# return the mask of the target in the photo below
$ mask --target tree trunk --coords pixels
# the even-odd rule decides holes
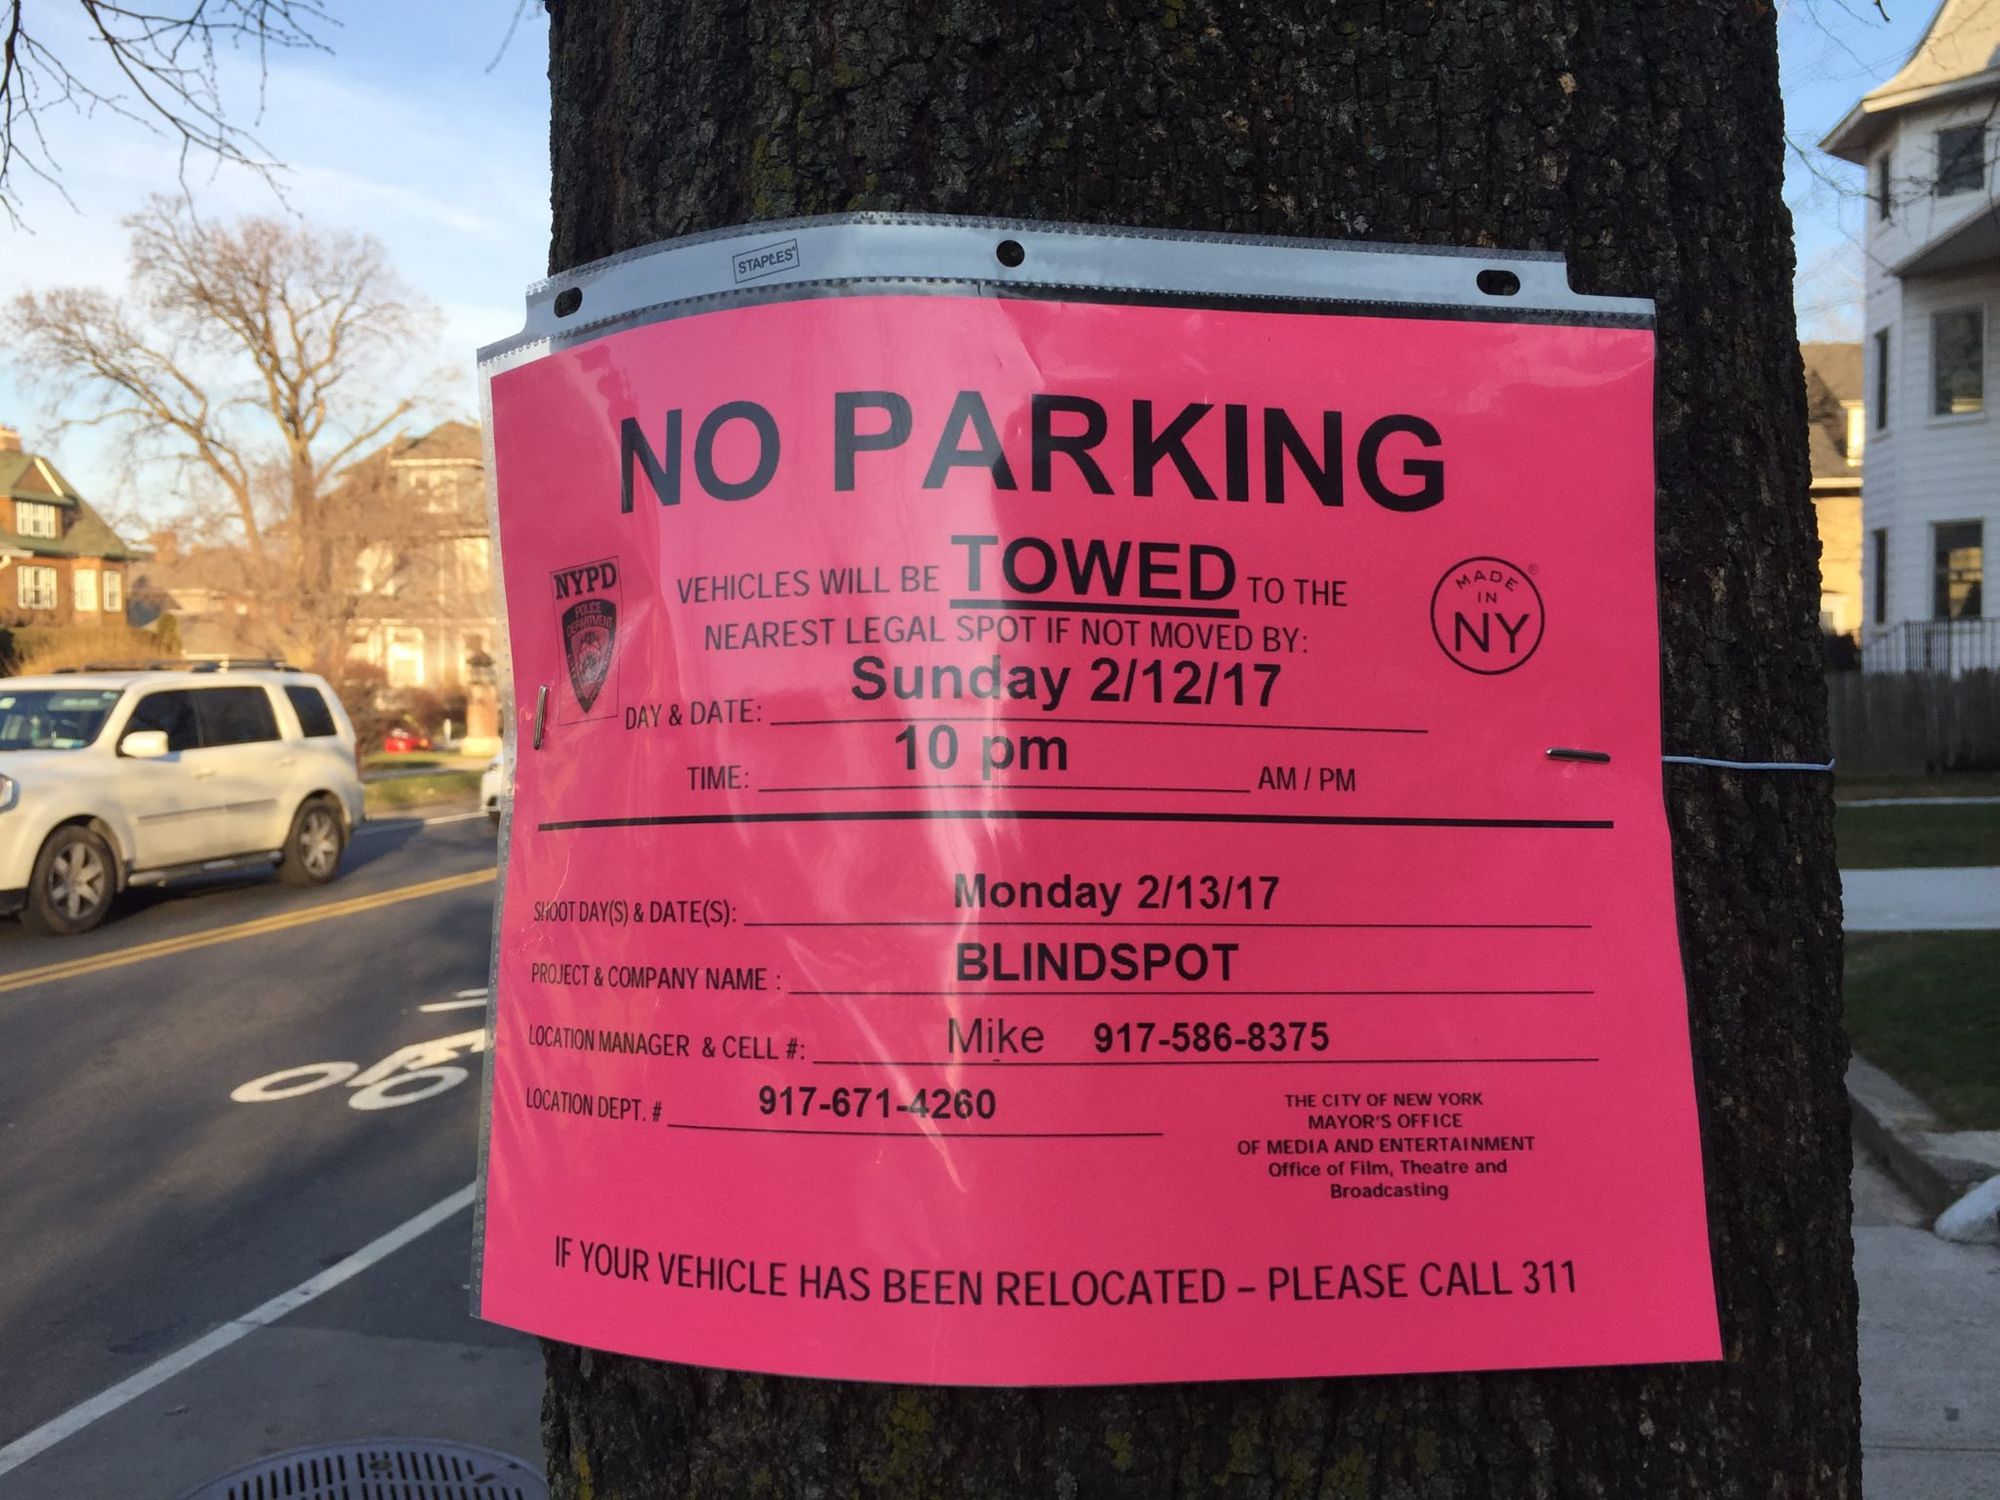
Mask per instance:
[[[1579,291],[1658,298],[1658,547],[1668,750],[1757,759],[1820,760],[1826,752],[1802,381],[1791,302],[1774,8],[1744,0],[1448,0],[1434,5],[1286,0],[1134,0],[1010,7],[974,0],[712,0],[704,5],[550,0],[555,271],[670,236],[751,220],[870,208],[1564,252]],[[1859,1412],[1839,978],[1840,928],[1828,777],[1669,767],[1667,779],[1726,1362],[1712,1365],[1137,1388],[982,1391],[809,1382],[667,1366],[549,1344],[544,1433],[557,1495],[1352,1496],[1842,1496],[1860,1493]]]

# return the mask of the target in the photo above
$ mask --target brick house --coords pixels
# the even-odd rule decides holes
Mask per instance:
[[[18,431],[0,426],[0,625],[125,624],[128,564],[139,557],[45,457],[23,451]]]

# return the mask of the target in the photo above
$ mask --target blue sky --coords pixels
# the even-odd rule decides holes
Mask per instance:
[[[1935,11],[1937,0],[1884,0],[1886,16],[1869,0],[1784,0],[1780,12],[1780,56],[1788,141],[1785,195],[1794,217],[1798,267],[1796,298],[1802,338],[1859,338],[1863,170],[1822,154],[1816,145],[1866,91],[1895,72],[1919,42]]]
[[[254,131],[273,157],[287,164],[282,189],[292,209],[322,224],[370,233],[383,242],[395,267],[445,315],[436,359],[464,372],[446,400],[468,415],[475,405],[472,350],[519,327],[522,289],[544,272],[548,233],[546,24],[540,3],[531,4],[499,65],[488,71],[514,10],[511,0],[338,0],[342,26],[327,32],[332,54],[288,53],[274,56]],[[1897,68],[1929,21],[1934,0],[1888,0],[1886,19],[1869,0],[1783,0],[1779,28],[1789,136],[1810,155],[1788,160],[1787,197],[1798,225],[1800,330],[1807,337],[1853,336],[1858,321],[1860,172],[1818,154],[1815,143],[1863,92]],[[0,226],[0,297],[20,288],[83,284],[117,287],[124,281],[123,218],[151,191],[174,189],[178,165],[172,144],[138,125],[101,114],[91,120],[52,118],[62,180],[74,208],[45,186],[23,180],[24,227]],[[122,512],[168,510],[153,475],[126,476],[115,447],[93,434],[73,432],[56,445],[47,439],[53,417],[0,364],[0,417],[55,456],[83,492]],[[283,212],[268,185],[246,171],[196,165],[190,180],[205,214]],[[258,106],[258,72],[253,57],[226,59],[228,98],[247,117]],[[73,25],[66,6],[38,6],[43,25]]]

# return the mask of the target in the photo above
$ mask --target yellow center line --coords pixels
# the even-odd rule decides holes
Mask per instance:
[[[221,943],[253,937],[372,910],[406,901],[468,888],[493,880],[497,869],[490,867],[367,895],[312,906],[227,926],[150,942],[95,955],[0,974],[0,994],[181,953]]]

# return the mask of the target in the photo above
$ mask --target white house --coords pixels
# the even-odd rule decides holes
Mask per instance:
[[[2000,533],[2000,404],[2000,215],[2000,5],[1990,0],[1945,0],[1902,70],[1863,97],[1821,144],[1832,154],[1865,167],[1868,181],[1864,361],[1867,474],[1863,522],[1863,661],[1869,670],[1959,671],[1975,666],[2000,667],[2000,606],[1984,590],[1984,544]]]
[[[490,661],[498,640],[486,502],[483,442],[478,428],[454,420],[416,438],[400,437],[356,467],[357,514],[369,540],[355,552],[355,609],[353,655],[382,667],[391,688],[427,687],[448,690],[464,687]]]

